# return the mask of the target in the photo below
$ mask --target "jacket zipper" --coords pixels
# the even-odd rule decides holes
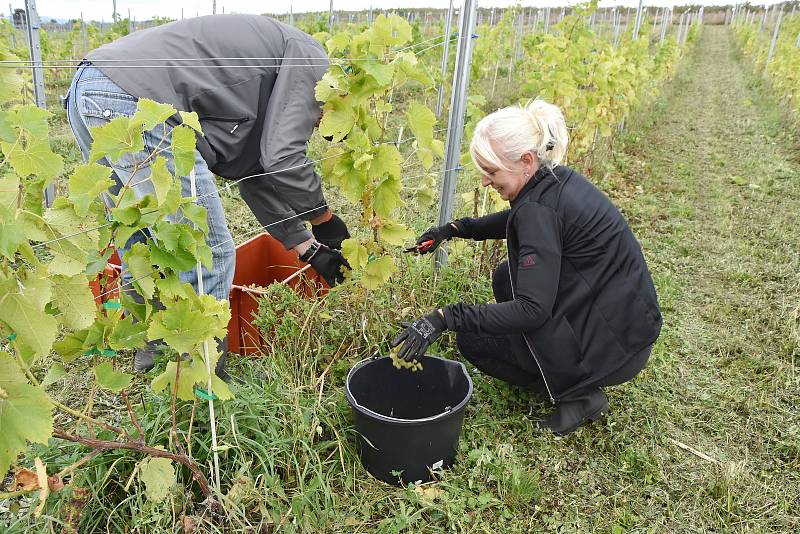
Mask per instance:
[[[248,122],[251,118],[241,118],[235,119],[223,117],[203,117],[199,119],[202,120],[218,122],[225,122],[234,123],[233,127],[229,133],[233,134],[238,127],[243,123]]]
[[[530,344],[524,332],[522,336],[539,369],[552,404],[555,404],[555,400],[552,393],[536,353]],[[512,293],[512,298],[516,299],[514,289],[513,278],[511,270],[510,262],[509,260],[508,266],[509,281]],[[512,218],[510,216],[506,228],[506,239],[508,243],[508,227]]]

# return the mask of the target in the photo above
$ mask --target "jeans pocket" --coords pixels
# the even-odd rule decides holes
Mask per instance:
[[[118,117],[131,117],[136,113],[138,105],[138,99],[126,93],[98,90],[87,90],[79,92],[78,106],[80,113],[89,130],[106,125]],[[148,140],[148,135],[144,135],[144,146],[142,150],[123,154],[119,159],[112,162],[113,167],[128,171],[139,168],[146,167],[153,149],[152,140]]]

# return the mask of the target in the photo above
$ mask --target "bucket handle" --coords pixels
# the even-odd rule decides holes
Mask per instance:
[[[348,374],[345,385],[350,398],[352,399],[354,405],[374,416],[375,416],[379,419],[389,419],[393,421],[413,423],[429,422],[441,417],[451,412],[452,412],[452,406],[446,406],[443,412],[429,417],[417,419],[406,419],[387,416],[374,411],[358,403],[355,397],[350,390],[349,386],[352,374],[360,368],[365,362],[377,360],[381,357],[378,353],[374,355],[363,359],[355,364],[351,369]]]

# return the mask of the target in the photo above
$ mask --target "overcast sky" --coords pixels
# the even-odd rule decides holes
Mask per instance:
[[[117,0],[117,9],[122,17],[126,17],[129,9],[132,18],[139,20],[149,19],[156,15],[179,19],[183,8],[184,17],[212,14],[212,0]],[[112,15],[112,0],[37,0],[37,9],[42,17],[64,19],[79,18],[82,12],[86,19],[111,21]],[[246,0],[217,0],[217,13],[227,12],[248,13],[281,12],[288,13],[290,4],[295,12],[310,11],[328,11],[329,0],[262,1]],[[396,8],[427,7],[447,9],[450,0],[334,0],[334,9],[351,10],[366,10],[370,4]],[[720,5],[723,0],[712,1],[706,0],[683,1],[679,0],[648,0],[644,4],[658,7],[686,4]],[[574,3],[566,0],[536,1],[529,0],[521,5],[537,7],[561,5]],[[485,0],[478,3],[480,7],[504,7],[515,4],[514,1],[498,0]],[[622,5],[635,6],[638,0],[601,0],[601,7]],[[10,3],[13,8],[24,8],[24,0],[12,0]],[[461,0],[455,0],[456,6],[461,4]],[[772,4],[774,0],[767,1]]]

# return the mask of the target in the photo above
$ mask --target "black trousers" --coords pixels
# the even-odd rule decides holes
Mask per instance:
[[[469,332],[458,332],[456,336],[457,344],[462,356],[482,372],[511,384],[525,388],[543,396],[548,396],[538,365],[521,337],[516,335],[500,335],[480,334]],[[645,367],[653,346],[649,346],[638,353],[621,367],[609,374],[587,384],[586,389],[618,385],[631,380]],[[507,261],[503,261],[494,272],[492,283],[494,296],[497,302],[505,302],[513,299],[509,277]],[[576,391],[570,396],[580,397],[584,391]],[[569,399],[559,398],[564,401]]]

